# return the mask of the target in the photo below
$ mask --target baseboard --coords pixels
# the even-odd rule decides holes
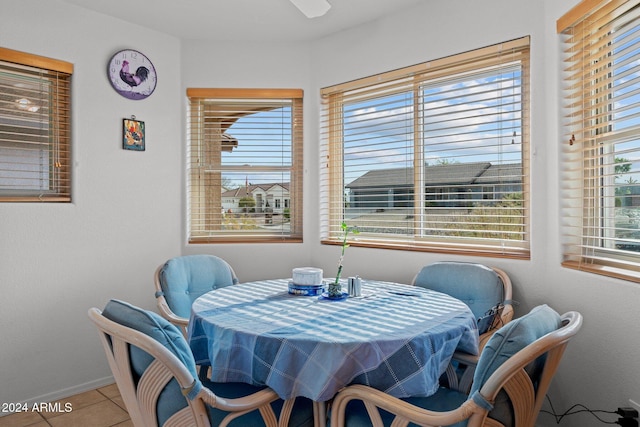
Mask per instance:
[[[99,379],[67,388],[35,397],[21,402],[21,403],[25,403],[30,407],[35,404],[52,402],[64,399],[74,395],[112,384],[115,382],[113,376],[110,376]],[[0,418],[6,415],[10,415],[10,413],[2,413],[0,410]]]

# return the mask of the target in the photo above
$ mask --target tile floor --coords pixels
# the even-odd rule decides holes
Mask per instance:
[[[134,427],[130,419],[116,385],[112,384],[101,388],[72,396],[49,405],[53,411],[34,411],[30,410],[0,417],[0,427],[122,427]],[[65,412],[65,408],[69,408],[69,412]]]

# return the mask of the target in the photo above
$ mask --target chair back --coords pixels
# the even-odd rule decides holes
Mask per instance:
[[[156,292],[155,294],[160,313],[166,319],[182,328],[183,334],[185,333],[192,304],[201,295],[214,289],[239,283],[233,268],[224,260],[215,255],[201,255],[191,255],[176,257],[167,261],[156,270],[154,278]]]
[[[443,261],[430,264],[422,268],[413,280],[413,284],[447,294],[459,299],[469,306],[476,319],[481,319],[497,307],[501,310],[495,318],[481,332],[481,346],[486,342],[482,336],[486,332],[499,327],[509,322],[513,316],[511,281],[505,272],[497,268],[493,268],[478,263],[447,261]]]
[[[475,263],[445,261],[431,264],[423,267],[413,280],[414,285],[423,287],[448,294],[465,302],[471,309],[476,319],[481,317],[493,307],[504,301],[504,285],[501,279],[494,270],[484,265]]]
[[[503,426],[533,427],[537,418],[550,383],[558,368],[561,359],[568,342],[581,328],[582,316],[577,312],[569,312],[561,317],[553,310],[544,304],[533,309],[526,315],[512,321],[495,332],[483,350],[476,369],[470,397],[477,405],[488,410],[481,413],[474,413],[469,422],[469,427],[488,425],[484,422],[487,417],[500,422]]]
[[[163,426],[178,425],[209,426],[206,408],[202,402],[195,398],[202,388],[202,384],[198,378],[192,353],[179,329],[161,317],[152,312],[146,311],[121,301],[111,299],[102,312],[96,308],[89,309],[88,316],[100,331],[100,337],[111,369],[132,421],[137,426]]]

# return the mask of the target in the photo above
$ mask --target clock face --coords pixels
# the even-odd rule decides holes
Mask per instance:
[[[123,50],[113,55],[109,63],[107,72],[110,82],[114,89],[121,95],[129,99],[136,100],[144,99],[151,95],[155,89],[157,81],[156,71],[150,60],[143,54],[134,50]]]

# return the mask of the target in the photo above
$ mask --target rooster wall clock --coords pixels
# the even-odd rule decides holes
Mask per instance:
[[[151,95],[155,89],[157,81],[157,77],[155,68],[151,61],[143,54],[134,50],[127,49],[120,51],[113,55],[108,65],[108,76],[111,84],[118,93],[126,98],[134,100],[144,99]]]

